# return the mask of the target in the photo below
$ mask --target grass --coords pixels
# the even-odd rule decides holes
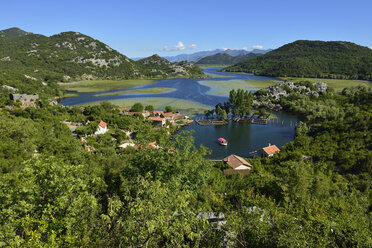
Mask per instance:
[[[347,87],[358,86],[364,86],[362,85],[368,86],[372,86],[372,82],[368,81],[353,80],[337,79],[331,79],[311,78],[294,78],[291,77],[287,78],[281,78],[281,79],[294,82],[303,81],[318,82],[322,82],[327,83],[329,87],[333,88],[336,92],[340,93],[343,89]]]
[[[79,95],[80,94],[68,93],[66,94],[65,94],[60,98],[74,97],[78,97]]]
[[[207,68],[220,67],[226,67],[230,65],[213,64],[211,65],[212,64],[195,64],[198,66],[203,69]]]
[[[97,94],[93,95],[93,97],[108,96],[122,95],[129,94],[139,94],[162,93],[174,91],[174,89],[170,88],[160,87],[156,87],[158,88],[140,89],[139,89],[124,91],[120,91],[105,93]]]
[[[156,109],[164,109],[165,106],[170,105],[173,109],[181,112],[187,114],[203,113],[205,110],[209,110],[213,108],[212,106],[209,106],[190,101],[177,99],[175,98],[150,97],[146,98],[134,98],[124,99],[110,100],[108,101],[120,107],[131,107],[135,103],[139,102],[144,106],[148,105],[152,105]],[[83,104],[84,105],[97,105],[101,102],[97,101]]]
[[[135,79],[133,80],[96,80],[82,81],[70,83],[60,83],[60,85],[69,91],[73,91],[81,93],[96,92],[106,91],[131,88],[156,82],[157,80]]]
[[[275,84],[279,82],[280,81],[264,80],[239,80],[217,81],[211,81],[207,80],[205,81],[199,81],[199,83],[206,86],[211,87],[211,89],[206,93],[213,95],[228,96],[230,91],[230,90],[235,89],[254,90],[258,90]]]

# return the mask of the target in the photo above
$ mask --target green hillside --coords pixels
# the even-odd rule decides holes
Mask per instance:
[[[186,61],[172,63],[156,54],[147,58],[141,59],[135,62],[142,68],[143,74],[147,77],[151,78],[156,77],[199,77],[204,75],[202,69],[195,65]]]
[[[20,73],[37,79],[44,82],[54,82],[69,81],[91,79],[120,79],[147,78],[149,75],[148,71],[151,70],[151,76],[168,77],[193,77],[195,72],[199,75],[203,73],[188,65],[180,64],[169,64],[170,67],[180,68],[174,72],[166,73],[162,72],[163,67],[157,64],[152,64],[146,65],[140,62],[136,62],[130,59],[101,42],[83,34],[76,32],[66,32],[48,37],[41,35],[29,33],[16,28],[0,31],[0,71]]]
[[[219,53],[217,54],[205,57],[197,61],[196,64],[203,64],[224,65],[228,65],[242,62],[256,57],[260,55],[255,53],[243,54],[237,56],[233,56],[225,53]]]
[[[360,46],[351,42],[335,41],[323,42],[325,41],[314,41],[300,40],[285,45],[266,54],[245,62],[239,63],[224,69],[224,71],[235,72],[244,72],[253,73],[257,75],[292,77],[332,78],[347,79],[355,79],[372,80],[372,50],[366,47]]]

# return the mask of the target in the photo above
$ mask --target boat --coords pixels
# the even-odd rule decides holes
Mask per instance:
[[[227,146],[228,142],[223,138],[218,138],[218,141],[220,145]]]

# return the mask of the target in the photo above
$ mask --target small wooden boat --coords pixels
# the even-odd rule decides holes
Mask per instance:
[[[223,138],[218,138],[218,141],[220,145],[227,146],[228,142]]]

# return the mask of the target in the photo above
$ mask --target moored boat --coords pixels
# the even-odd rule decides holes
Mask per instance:
[[[228,142],[223,138],[218,138],[218,141],[220,145],[227,146]]]

